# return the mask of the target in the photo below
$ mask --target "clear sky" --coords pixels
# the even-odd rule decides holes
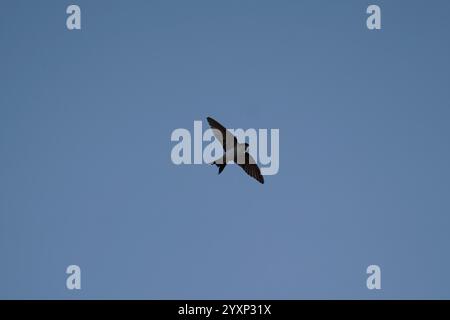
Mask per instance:
[[[450,166],[450,37],[450,1],[279,1],[269,0],[174,1],[0,1],[0,298],[54,298],[197,299],[240,298],[290,299],[313,298],[450,298]],[[209,115],[233,128],[280,128],[280,173],[266,178],[264,187],[246,176],[238,167],[228,167],[220,177],[212,166],[174,166],[170,159],[172,129],[193,127],[193,120],[205,120]],[[66,30],[66,7],[75,2],[82,9],[82,31]],[[382,11],[382,31],[369,31],[365,25],[367,5],[379,4]],[[65,268],[74,263],[82,269],[82,291],[67,291]],[[366,287],[366,267],[374,263],[382,268],[382,291],[369,291]]]

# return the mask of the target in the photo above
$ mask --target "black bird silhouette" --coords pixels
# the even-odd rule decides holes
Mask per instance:
[[[219,159],[210,164],[218,166],[220,175],[222,173],[228,163],[232,161],[239,165],[247,174],[255,179],[262,184],[264,184],[264,178],[261,173],[260,169],[253,158],[248,152],[249,143],[245,143],[241,144],[233,134],[217,121],[210,117],[206,117],[210,126],[213,130],[216,138],[222,144],[224,151],[224,155]]]

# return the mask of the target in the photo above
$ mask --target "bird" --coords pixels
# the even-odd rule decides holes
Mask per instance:
[[[224,155],[217,160],[211,163],[211,165],[216,165],[219,169],[219,175],[221,174],[229,162],[233,162],[237,164],[251,177],[255,179],[262,184],[264,184],[264,179],[260,169],[253,158],[248,152],[249,144],[247,143],[239,143],[237,139],[233,134],[217,121],[211,117],[207,117],[208,123],[212,129],[217,140],[222,144],[224,151]]]

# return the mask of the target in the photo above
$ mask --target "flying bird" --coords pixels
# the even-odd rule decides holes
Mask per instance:
[[[247,143],[239,143],[236,137],[222,125],[211,117],[207,117],[207,121],[212,129],[217,140],[222,144],[224,151],[224,155],[219,159],[210,164],[219,167],[219,174],[221,174],[229,162],[233,162],[239,165],[247,174],[255,179],[262,184],[264,184],[264,178],[261,173],[260,169],[253,158],[248,152],[249,144]]]

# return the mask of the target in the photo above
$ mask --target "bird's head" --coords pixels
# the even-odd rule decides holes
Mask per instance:
[[[245,142],[244,144],[245,146],[245,151],[248,151],[249,145],[249,144]]]

